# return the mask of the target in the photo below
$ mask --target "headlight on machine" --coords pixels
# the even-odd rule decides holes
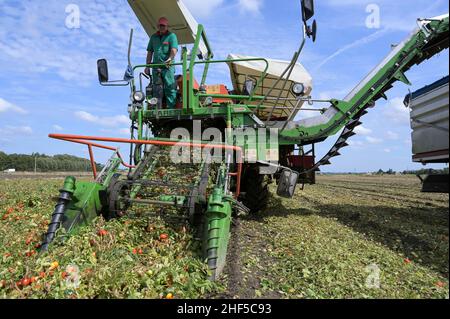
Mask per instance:
[[[158,98],[154,97],[149,100],[149,104],[152,106],[156,106],[158,103]]]
[[[142,103],[145,99],[145,97],[144,93],[140,91],[136,91],[133,95],[133,100],[138,103]]]
[[[207,106],[211,106],[213,103],[213,97],[209,96],[205,98],[204,104]]]
[[[305,90],[305,88],[303,84],[301,83],[294,83],[294,85],[292,87],[292,91],[295,95],[299,96],[304,94]]]

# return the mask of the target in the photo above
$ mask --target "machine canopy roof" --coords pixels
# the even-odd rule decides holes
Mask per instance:
[[[192,44],[195,42],[198,25],[198,23],[186,7],[181,0],[127,0],[149,37],[158,30],[158,21],[160,17],[166,17],[169,21],[169,29],[176,34],[180,45]],[[207,52],[206,46],[204,44],[202,40],[200,43],[200,50],[204,57]]]

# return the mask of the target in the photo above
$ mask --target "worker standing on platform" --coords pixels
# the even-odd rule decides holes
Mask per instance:
[[[153,68],[152,72],[153,80],[158,79],[159,75],[157,71],[160,69],[164,88],[164,95],[165,95],[168,108],[175,108],[177,95],[175,76],[175,68],[172,64],[178,51],[178,40],[176,34],[169,31],[169,22],[167,18],[161,17],[158,22],[158,27],[159,31],[152,35],[149,41],[147,49],[148,50],[146,64],[165,64],[167,67],[159,68]],[[148,67],[144,70],[146,74],[150,75],[150,70]]]

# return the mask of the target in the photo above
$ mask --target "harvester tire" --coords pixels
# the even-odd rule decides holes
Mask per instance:
[[[254,214],[265,209],[267,207],[269,198],[269,187],[268,189],[269,181],[267,175],[263,175],[259,174],[258,168],[254,167],[247,169],[244,174],[242,184],[242,190],[245,194],[242,200],[245,206],[250,209],[250,213]]]
[[[130,185],[126,181],[118,180],[111,184],[109,195],[109,199],[108,197],[109,203],[109,208],[108,212],[104,216],[106,220],[112,220],[110,219],[120,218],[127,210],[129,206],[129,203],[124,203],[119,200],[119,197],[125,195],[130,188]]]

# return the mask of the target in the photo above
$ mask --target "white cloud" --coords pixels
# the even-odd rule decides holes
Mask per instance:
[[[76,117],[84,121],[95,123],[101,126],[112,127],[124,124],[130,124],[130,120],[127,116],[123,115],[120,115],[108,117],[100,117],[84,111],[78,111],[74,113]]]
[[[391,140],[398,140],[399,138],[399,134],[396,133],[391,131],[387,131],[386,134],[387,138]]]
[[[70,29],[65,26],[67,15],[65,8],[66,4],[61,1],[52,1],[40,2],[29,0],[23,0],[19,3],[8,3],[2,4],[2,9],[9,15],[3,15],[0,33],[0,68],[32,75],[38,73],[55,74],[61,78],[76,85],[86,86],[96,81],[96,59],[103,57],[110,58],[110,71],[111,77],[118,75],[122,76],[125,64],[126,53],[129,31],[132,26],[135,30],[134,43],[141,48],[134,56],[145,55],[144,48],[148,38],[126,2],[121,0],[110,0],[106,4],[90,1],[80,1],[80,29]]]
[[[54,125],[51,127],[57,131],[61,131],[64,129],[59,125],[55,125],[57,124]]]
[[[371,134],[372,132],[372,130],[365,127],[361,125],[359,126],[357,126],[354,130],[354,132],[360,135],[362,135],[366,136]]]
[[[327,5],[335,7],[351,6],[360,5],[366,5],[374,1],[372,0],[329,0],[324,3]],[[377,0],[379,1],[381,0]]]
[[[363,149],[365,147],[365,143],[361,141],[357,140],[348,140],[347,142],[351,148],[356,149]]]
[[[28,135],[33,133],[33,131],[31,127],[29,126],[12,126],[8,125],[3,128],[0,128],[0,134],[5,135],[24,134]]]
[[[385,28],[384,28],[373,33],[368,36],[366,36],[355,41],[338,49],[338,50],[326,58],[314,68],[317,72],[320,68],[336,57],[347,51],[351,49],[353,49],[362,45],[365,45],[381,37],[389,31],[389,29]]]
[[[387,148],[386,147],[383,151],[387,153],[390,153],[391,151],[391,149]]]
[[[130,137],[131,131],[130,133],[130,128],[121,128],[117,129],[107,128],[104,128],[100,129],[100,132],[105,133],[116,135],[118,134],[123,136]]]
[[[221,0],[210,0],[206,1],[202,0],[184,0],[182,1],[193,15],[195,17],[206,17],[210,15],[215,10],[225,1]]]
[[[379,138],[368,136],[366,137],[366,141],[370,143],[371,144],[379,144],[383,142],[383,140]]]
[[[397,98],[390,99],[387,104],[384,113],[386,119],[397,124],[405,125],[409,125],[410,121],[409,109],[404,106],[403,101],[404,99],[401,97],[395,97]]]
[[[348,86],[347,87],[339,89],[334,90],[322,91],[319,93],[318,94],[318,99],[321,100],[327,100],[339,98],[342,98],[351,91],[352,87]]]
[[[1,98],[0,99],[0,113],[10,111],[15,112],[21,114],[25,114],[28,112],[22,108],[7,101]]]
[[[247,11],[253,13],[259,13],[263,2],[262,0],[239,0],[239,6],[242,11]]]
[[[12,140],[10,138],[0,137],[0,145],[6,145],[12,142]],[[0,130],[1,132],[1,128]]]
[[[379,6],[380,10],[381,25],[384,27],[394,31],[403,31],[408,32],[413,30],[416,26],[416,19],[420,17],[422,18],[431,17],[436,15],[448,11],[448,5],[446,0],[436,0],[431,2],[426,0],[414,0],[414,10],[406,10],[402,1],[382,0],[327,0],[322,4],[331,7],[333,11],[341,10],[342,14],[338,17],[340,27],[347,27],[356,26],[360,27],[364,26],[363,22],[365,17],[363,14],[367,15],[370,13],[365,11],[368,5],[375,4]],[[361,14],[361,19],[355,18],[355,9]],[[441,9],[446,7],[445,11]],[[353,10],[347,7],[351,7]]]

